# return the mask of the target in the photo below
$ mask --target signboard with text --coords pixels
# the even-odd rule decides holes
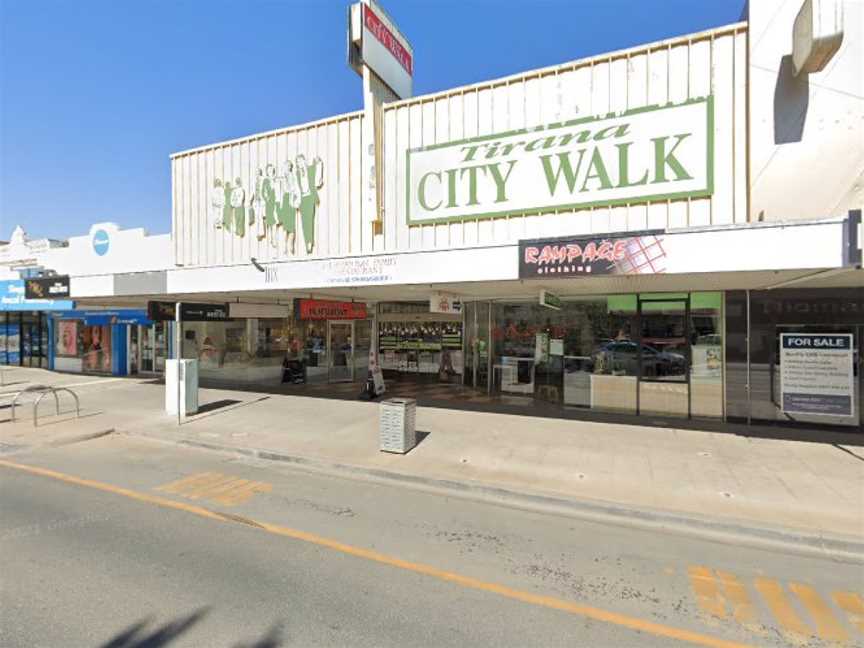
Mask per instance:
[[[50,277],[29,278],[24,280],[25,284],[25,299],[58,299],[70,297],[70,278],[67,276],[52,276]]]
[[[360,302],[351,302],[309,299],[297,299],[297,312],[301,320],[333,320],[366,319],[367,315],[366,303]]]
[[[519,279],[544,278],[568,278],[576,276],[635,274],[658,274],[666,271],[668,252],[667,238],[660,232],[646,232],[634,236],[612,237],[569,237],[552,239],[524,240],[519,242]]]
[[[410,45],[381,7],[377,5],[373,7],[365,3],[360,3],[362,26],[362,61],[400,98],[410,98],[413,93],[413,52]]]
[[[630,111],[619,115],[581,119],[512,132],[410,149],[407,158],[407,219],[409,225],[439,223],[521,214],[707,196],[713,193],[713,100],[711,96],[678,104]]]
[[[847,334],[780,333],[781,408],[784,413],[852,417],[854,411],[853,335]]]
[[[181,320],[186,322],[221,321],[229,319],[229,310],[227,304],[216,304],[181,302]],[[164,301],[148,301],[147,315],[151,321],[172,321],[176,319],[176,303]]]

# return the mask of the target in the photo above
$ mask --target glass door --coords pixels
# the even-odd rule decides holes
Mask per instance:
[[[372,344],[372,340],[373,320],[356,320],[354,323],[354,360],[355,374],[354,379],[362,381],[367,378],[369,363],[369,354]]]
[[[636,358],[639,381],[638,404],[639,413],[690,417],[690,327],[689,298],[687,294],[680,295],[639,295],[638,312],[639,351]]]
[[[353,344],[354,323],[350,321],[329,321],[328,326],[329,376],[329,382],[349,382],[354,380],[354,357]]]

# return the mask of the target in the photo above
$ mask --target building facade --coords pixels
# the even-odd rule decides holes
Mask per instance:
[[[750,9],[748,21],[426,96],[395,98],[395,93],[374,93],[375,71],[364,67],[364,111],[172,154],[172,228],[169,263],[163,270],[106,272],[72,277],[73,296],[82,304],[143,308],[151,300],[227,303],[228,319],[185,324],[179,353],[199,359],[203,379],[264,385],[365,380],[371,357],[392,379],[467,390],[506,402],[623,414],[774,422],[861,429],[864,274],[861,269],[862,137],[862,6],[839,0],[810,41],[792,38],[809,5],[770,0]],[[844,163],[828,168],[828,155]]]

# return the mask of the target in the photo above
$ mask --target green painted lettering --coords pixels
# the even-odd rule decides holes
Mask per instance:
[[[434,211],[439,208],[441,204],[441,200],[434,206],[429,205],[426,200],[426,183],[430,176],[436,177],[440,184],[441,178],[440,172],[428,172],[421,177],[418,186],[418,201],[422,208],[428,211]]]
[[[611,136],[616,138],[624,136],[628,134],[629,124],[621,124],[617,125],[612,125],[602,129],[595,134],[593,139],[596,141],[606,139]]]
[[[445,171],[447,175],[448,195],[447,207],[450,208],[457,206],[456,199],[456,177],[459,169],[449,169]]]
[[[559,153],[555,156],[558,158],[558,168],[553,171],[551,160],[553,156],[549,155],[540,156],[550,196],[554,196],[556,192],[559,179],[562,173],[568,188],[571,193],[575,191],[576,181],[586,149],[580,149],[578,152],[578,158],[575,170],[572,167],[570,160],[570,153]]]
[[[618,150],[619,171],[617,188],[621,188],[635,186],[646,184],[648,180],[649,171],[646,169],[641,179],[634,182],[629,182],[629,149],[633,142],[628,142],[615,145]]]
[[[518,160],[512,160],[508,162],[509,167],[505,175],[502,177],[499,167],[499,163],[488,165],[489,171],[496,185],[496,193],[497,193],[495,202],[498,203],[506,201],[506,196],[505,185],[517,161]]]
[[[472,145],[468,146],[465,146],[460,149],[462,151],[467,151],[464,158],[463,157],[463,162],[465,162],[473,160],[475,154],[482,145]]]
[[[559,146],[567,146],[571,141],[575,139],[579,143],[584,143],[588,141],[591,137],[591,130],[584,130],[577,133],[569,133],[561,136]]]
[[[478,170],[486,174],[486,165],[478,165],[476,166],[466,167],[462,169],[461,168],[460,179],[464,176],[467,171],[469,175],[469,200],[467,206],[480,204],[477,198],[477,174]],[[494,167],[498,165],[490,165]]]
[[[653,183],[667,182],[666,169],[667,164],[675,175],[675,181],[692,179],[678,159],[674,155],[675,151],[683,140],[692,135],[692,132],[683,134],[675,135],[676,140],[670,151],[666,152],[666,141],[669,137],[651,138],[654,144],[655,156],[655,173]]]
[[[529,152],[536,150],[542,143],[542,148],[546,149],[551,148],[554,144],[555,138],[553,135],[552,137],[538,138],[529,142],[525,147],[525,150]]]
[[[589,180],[595,179],[599,181],[599,185],[598,189],[609,189],[613,187],[611,183],[599,149],[595,147],[592,156],[584,182],[580,191],[586,191]]]

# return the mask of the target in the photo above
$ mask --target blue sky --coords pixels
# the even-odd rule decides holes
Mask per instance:
[[[15,224],[21,224],[32,237],[64,238],[85,233],[93,222],[114,221],[125,227],[144,226],[151,234],[170,231],[170,152],[358,109],[362,103],[361,80],[346,64],[345,29],[347,0],[150,0],[136,3],[129,0],[0,0],[0,239],[6,240]],[[415,95],[431,92],[738,21],[744,0],[445,0],[383,0],[383,5],[412,43],[415,56]]]

